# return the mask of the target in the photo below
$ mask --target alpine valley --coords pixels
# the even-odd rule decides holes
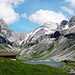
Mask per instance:
[[[45,23],[38,28],[28,33],[17,33],[8,28],[6,23],[1,17],[0,22],[0,52],[16,52],[17,54],[17,58],[24,60],[36,60],[40,61],[38,60],[51,61],[49,60],[58,61],[67,60],[71,60],[75,61],[75,16],[73,16],[69,21],[63,20],[60,24],[52,22],[49,22]]]

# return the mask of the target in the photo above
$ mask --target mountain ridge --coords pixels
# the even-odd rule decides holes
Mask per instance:
[[[36,39],[34,35],[30,40],[30,41],[23,43],[23,45],[21,45],[25,48],[22,48],[21,55],[24,55],[20,58],[26,59],[30,59],[45,60],[53,60],[58,61],[67,60],[65,59],[69,60],[67,59],[74,60],[74,54],[72,54],[72,56],[71,57],[71,53],[75,52],[72,50],[72,52],[67,49],[69,49],[69,45],[73,42],[75,41],[74,38],[75,29],[75,25],[70,26],[72,25],[70,24],[74,24],[74,19],[75,21],[74,17],[72,17],[69,22],[65,20],[63,20],[60,24],[60,26],[58,25],[55,31],[53,32],[55,33],[43,34],[39,37],[37,38]],[[51,46],[55,46],[52,48],[51,50]],[[73,18],[73,23],[72,21]]]
[[[57,23],[52,22],[48,22],[36,29],[28,33],[26,33],[22,34],[24,33],[19,34],[21,33],[16,33],[8,28],[5,22],[5,20],[4,22],[1,18],[0,21],[0,34],[5,40],[6,38],[6,43],[8,39],[9,42],[8,45],[6,44],[8,43],[3,44],[4,42],[1,44],[5,46],[6,45],[9,47],[10,47],[10,49],[6,47],[4,48],[7,48],[7,51],[13,51],[17,52],[19,56],[18,57],[19,59],[28,60],[49,60],[60,61],[68,59],[73,60],[75,60],[74,56],[75,50],[74,52],[75,47],[74,49],[75,45],[74,46],[75,38],[74,40],[75,36],[75,16],[73,16],[69,21],[69,22],[65,20],[63,20],[60,24],[59,26]],[[12,45],[9,44],[11,43]]]

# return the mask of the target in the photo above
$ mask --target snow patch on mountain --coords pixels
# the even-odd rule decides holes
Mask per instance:
[[[35,40],[41,36],[46,34],[50,34],[54,33],[57,29],[58,28],[58,24],[53,22],[48,22],[44,24],[35,30],[31,32],[26,35],[24,40],[20,42],[21,45],[24,41],[24,43],[29,42],[30,39],[33,38],[32,40]]]

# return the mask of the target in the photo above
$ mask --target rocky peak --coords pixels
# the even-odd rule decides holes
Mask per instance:
[[[46,23],[45,23],[41,26],[42,28],[46,27],[47,28],[53,29],[57,28],[58,24],[50,21]]]
[[[0,20],[0,22],[3,22],[4,21],[1,17]]]
[[[50,34],[55,32],[58,26],[58,24],[50,21],[46,23],[41,26],[41,29],[42,27],[45,32],[45,34]]]
[[[68,28],[68,21],[64,20],[63,20],[58,27],[59,32],[60,31]]]
[[[74,27],[75,25],[75,16],[73,16],[69,21],[68,27],[69,26],[70,27]]]
[[[3,27],[7,27],[7,25],[5,21],[1,18],[0,19],[0,26]]]
[[[69,23],[74,22],[75,22],[75,16],[73,16],[69,21]]]
[[[14,32],[10,29],[8,27],[5,21],[1,18],[0,19],[0,35],[12,42],[16,41],[16,43],[19,42],[19,38],[15,32]]]
[[[48,22],[44,24],[38,28],[31,32],[27,34],[24,40],[25,41],[23,41],[20,43],[24,42],[24,44],[30,41],[32,42],[37,40],[42,39],[43,40],[44,39],[46,34],[49,35],[47,34],[51,34],[55,32],[56,31],[57,31],[58,24],[50,21],[51,22]]]
[[[68,22],[69,21],[63,20],[60,24],[61,26],[65,26]]]

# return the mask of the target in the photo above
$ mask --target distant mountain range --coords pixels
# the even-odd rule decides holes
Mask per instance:
[[[69,22],[65,20],[64,20],[59,24],[52,22],[48,22],[44,24],[38,28],[28,33],[16,33],[8,28],[7,25],[3,19],[0,19],[0,47],[1,45],[0,50],[1,52],[6,51],[14,51],[18,53],[18,56],[16,56],[20,59],[27,60],[52,60],[59,61],[67,59],[68,61],[68,59],[73,60],[75,60],[75,16],[73,16],[69,21]]]

